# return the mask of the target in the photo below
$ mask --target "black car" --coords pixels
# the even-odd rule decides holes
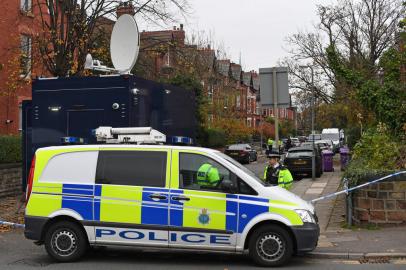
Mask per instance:
[[[286,155],[284,159],[284,164],[290,171],[295,179],[301,179],[305,175],[312,175],[312,147],[296,147],[290,149]],[[321,155],[318,149],[315,147],[316,154],[315,152],[316,160],[316,177],[320,177],[322,173],[322,162]]]
[[[257,159],[257,152],[248,144],[234,144],[228,146],[225,151],[225,154],[233,158],[241,163],[245,163],[249,164],[250,162],[258,160]]]

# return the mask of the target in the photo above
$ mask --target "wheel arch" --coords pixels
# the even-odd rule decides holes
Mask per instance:
[[[280,227],[287,231],[292,240],[293,248],[295,254],[297,251],[297,243],[296,238],[292,230],[289,226],[282,222],[277,220],[262,220],[250,228],[244,240],[243,250],[247,250],[248,249],[248,245],[251,237],[254,231],[263,226],[271,225],[275,225]]]
[[[50,215],[50,216],[46,223],[45,223],[41,232],[41,241],[44,241],[45,235],[47,231],[53,224],[64,221],[73,223],[79,226],[79,227],[83,232],[86,236],[88,243],[90,239],[86,230],[81,222],[83,219],[79,214],[75,213],[70,213],[70,211],[68,212],[64,211],[59,213],[56,212]]]

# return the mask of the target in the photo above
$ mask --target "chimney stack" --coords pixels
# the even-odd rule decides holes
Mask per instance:
[[[127,1],[119,4],[116,11],[117,18],[124,14],[128,14],[134,16],[135,14],[134,5],[133,7],[132,1]]]

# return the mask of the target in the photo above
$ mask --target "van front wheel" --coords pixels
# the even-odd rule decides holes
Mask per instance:
[[[58,222],[50,226],[46,233],[45,238],[45,248],[48,254],[54,259],[60,262],[69,262],[77,260],[83,256],[86,251],[88,244],[87,237],[82,229],[76,224],[72,222],[62,221],[63,222]]]
[[[275,225],[269,225],[261,227],[252,234],[249,241],[249,252],[250,256],[254,261],[257,264],[261,266],[279,266],[284,264],[291,258],[293,251],[293,245],[292,240],[289,234],[286,230],[279,226]]]

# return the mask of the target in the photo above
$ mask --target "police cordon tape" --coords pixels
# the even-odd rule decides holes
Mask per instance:
[[[0,225],[5,225],[18,228],[25,228],[25,226],[26,225],[17,223],[2,221],[4,220],[0,220]]]
[[[397,172],[380,178],[360,185],[354,187],[348,188],[348,179],[346,179],[344,178],[346,188],[344,190],[329,194],[315,199],[311,200],[311,203],[315,203],[315,202],[323,200],[340,195],[345,193],[346,194],[347,194],[355,190],[380,182],[389,178],[397,176],[402,174],[406,174],[406,171],[400,171],[402,172]]]

